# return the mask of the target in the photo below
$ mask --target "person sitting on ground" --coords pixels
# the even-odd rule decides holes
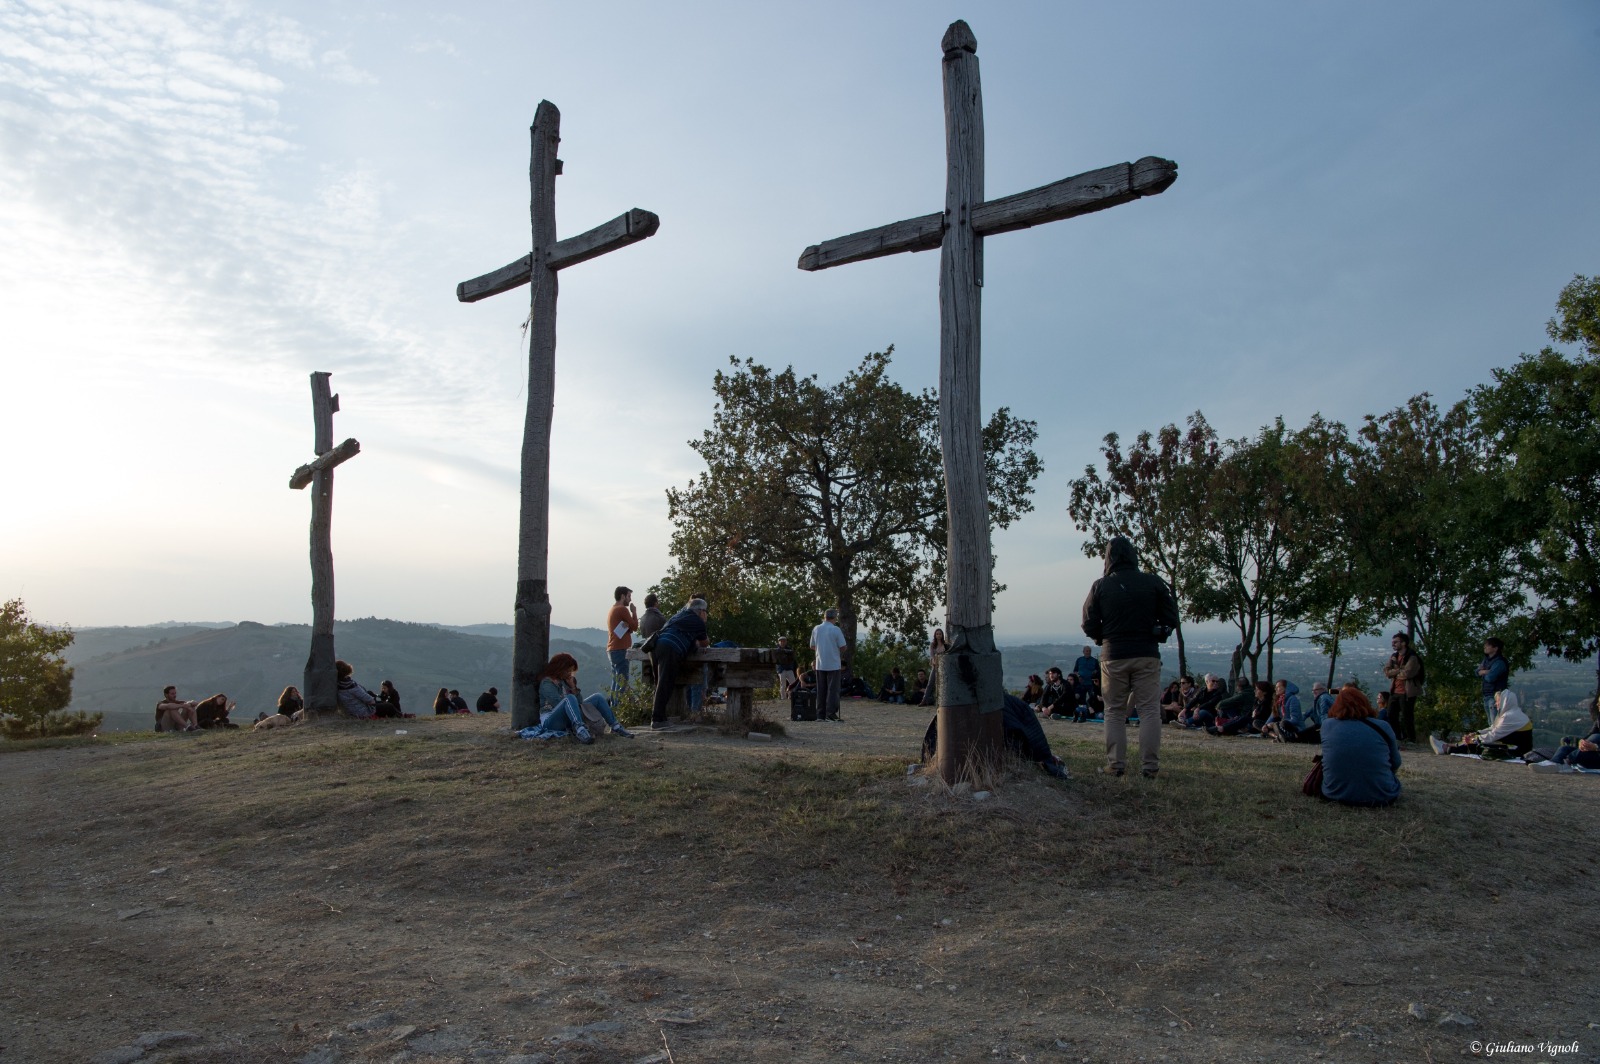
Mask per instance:
[[[1287,723],[1297,732],[1303,717],[1303,710],[1298,694],[1299,690],[1298,686],[1289,681],[1280,679],[1276,682],[1271,714],[1267,723],[1273,724],[1272,733],[1268,733],[1264,725],[1257,729],[1270,737],[1275,736]]]
[[[1104,719],[1104,703],[1100,693],[1097,675],[1093,683],[1088,685],[1083,685],[1084,693],[1082,702],[1075,707],[1073,714],[1074,722],[1090,722]]]
[[[1387,807],[1400,797],[1401,786],[1396,773],[1401,764],[1401,756],[1397,740],[1388,722],[1378,720],[1375,709],[1361,691],[1353,685],[1344,687],[1334,701],[1322,730],[1322,797],[1350,806],[1365,807]]]
[[[1466,734],[1460,744],[1451,745],[1435,737],[1430,737],[1430,744],[1437,754],[1474,754],[1502,760],[1520,756],[1531,751],[1533,742],[1533,723],[1521,709],[1516,693],[1507,687],[1493,696],[1498,715],[1487,729]]]
[[[1004,695],[1002,715],[1003,741],[1007,750],[1038,765],[1040,769],[1057,779],[1064,780],[1068,778],[1064,763],[1051,751],[1048,740],[1033,710],[1017,696],[1008,693]],[[937,754],[938,722],[936,717],[929,724],[924,736],[921,753],[923,763],[931,763]]]
[[[195,714],[196,703],[192,701],[180,701],[177,697],[177,690],[175,686],[169,685],[163,689],[163,696],[155,709],[156,732],[190,732],[199,730]]]
[[[1551,759],[1554,763],[1579,767],[1587,770],[1600,771],[1600,729],[1585,738],[1569,737]]]
[[[337,679],[337,694],[340,707],[351,717],[366,720],[374,718],[376,710],[376,698],[353,678],[353,666],[342,660],[337,660],[335,664]]]
[[[922,706],[928,687],[928,672],[924,669],[919,669],[911,683],[906,696],[906,704],[914,706]]]
[[[1335,700],[1335,696],[1329,690],[1327,684],[1317,680],[1313,686],[1313,698],[1311,708],[1307,710],[1302,718],[1300,730],[1291,738],[1286,736],[1285,740],[1304,743],[1321,743],[1321,729]]]
[[[470,714],[471,710],[466,701],[457,689],[451,689],[449,692],[449,700],[452,711],[457,714]]]
[[[1214,724],[1217,718],[1217,706],[1227,695],[1222,686],[1221,678],[1213,674],[1205,674],[1203,678],[1204,686],[1195,689],[1179,719],[1179,723],[1189,729],[1204,729]]]
[[[1393,729],[1397,723],[1391,719],[1391,691],[1378,691],[1376,698],[1375,710],[1379,719],[1390,723]]]
[[[498,698],[498,692],[496,687],[491,687],[486,691],[481,693],[477,700],[476,707],[478,713],[498,713],[500,709]]]
[[[1075,705],[1076,700],[1063,675],[1062,670],[1054,665],[1047,669],[1044,679],[1043,692],[1037,707],[1038,715],[1059,719],[1067,719]]]
[[[1255,708],[1261,700],[1260,689],[1264,687],[1270,695],[1271,687],[1263,683],[1252,685],[1248,678],[1241,676],[1235,692],[1219,701],[1215,709],[1216,721],[1205,728],[1208,733],[1217,736],[1233,736],[1249,730]]]
[[[278,700],[276,710],[277,714],[285,717],[294,718],[300,713],[303,720],[304,700],[295,686],[291,685],[285,687]]]
[[[448,689],[444,688],[440,688],[433,703],[433,707],[435,715],[448,715],[453,712],[453,708],[450,698]]]
[[[881,701],[893,704],[903,704],[905,700],[906,686],[905,679],[899,666],[893,666],[890,671],[884,678],[880,687],[879,697]]]
[[[593,710],[616,736],[632,738],[633,734],[619,723],[605,695],[597,692],[583,698],[577,682],[578,663],[572,655],[562,652],[553,656],[539,676],[540,722],[537,727],[523,730],[520,734],[523,738],[556,739],[572,733],[585,746],[595,740],[585,721],[587,711]]]
[[[1298,695],[1298,688],[1284,681],[1279,682],[1284,685],[1282,693],[1282,708],[1263,734],[1277,742],[1298,742],[1315,741],[1301,737],[1312,727],[1320,727],[1320,722],[1324,718],[1326,705],[1319,712],[1318,705],[1325,697],[1330,707],[1333,699],[1326,695],[1326,685],[1319,681],[1313,684],[1313,702],[1310,710],[1303,710]]]
[[[1172,680],[1162,694],[1160,701],[1160,716],[1163,724],[1175,722],[1182,707],[1181,685],[1179,680]]]
[[[195,720],[201,729],[237,729],[238,725],[229,721],[229,713],[236,707],[236,703],[229,702],[226,695],[220,693],[195,703]]]
[[[1030,709],[1036,709],[1043,698],[1044,688],[1043,678],[1036,674],[1029,674],[1023,693],[1019,696],[1025,704],[1029,705]]]
[[[386,679],[380,682],[380,690],[377,696],[375,711],[376,716],[380,718],[403,718],[405,715],[401,706],[400,697],[396,688],[390,680]]]

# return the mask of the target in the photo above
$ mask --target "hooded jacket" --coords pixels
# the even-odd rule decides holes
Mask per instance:
[[[1176,629],[1180,622],[1178,607],[1171,590],[1162,577],[1138,570],[1136,550],[1128,539],[1116,535],[1108,544],[1105,557],[1104,575],[1092,585],[1084,604],[1082,622],[1083,631],[1101,646],[1103,661],[1145,657],[1159,657],[1160,645],[1155,633],[1158,622],[1169,629]]]
[[[1483,743],[1501,742],[1514,733],[1519,731],[1532,729],[1532,723],[1520,706],[1518,698],[1513,691],[1506,689],[1497,696],[1499,712],[1491,726],[1487,729],[1478,733],[1478,742]]]

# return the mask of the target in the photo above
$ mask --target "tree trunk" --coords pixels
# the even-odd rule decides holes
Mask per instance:
[[[513,672],[511,685],[512,725],[516,730],[538,724],[539,712],[537,676],[547,662],[549,649],[548,544],[549,449],[553,404],[556,327],[557,271],[547,264],[556,241],[555,178],[559,170],[559,110],[548,101],[541,101],[531,130],[530,211],[532,234],[528,393],[521,461],[521,488],[518,549],[518,575],[514,608]]]
[[[951,24],[942,41],[947,167],[947,184],[940,272],[941,348],[940,373],[940,426],[948,512],[948,583],[946,599],[951,647],[940,662],[937,769],[946,783],[986,776],[1001,754],[1003,692],[1000,657],[994,646],[991,618],[992,562],[980,400],[982,240],[973,229],[972,212],[984,201],[984,143],[981,89],[975,39],[964,21]]]
[[[331,512],[334,470],[330,468],[315,472],[310,486],[312,511],[310,530],[311,595],[313,608],[310,649],[303,676],[303,696],[308,719],[334,711],[338,708],[335,664],[336,656],[333,628],[335,612],[334,570],[331,546]],[[319,457],[333,449],[333,403],[328,372],[311,373],[314,423],[314,452]]]
[[[1181,622],[1175,629],[1179,656],[1178,673],[1180,677],[1188,674],[1185,639]]]

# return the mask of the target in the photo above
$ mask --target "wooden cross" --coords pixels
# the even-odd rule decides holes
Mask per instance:
[[[800,269],[813,271],[897,253],[941,249],[940,298],[941,330],[940,423],[948,509],[948,622],[950,645],[938,668],[938,771],[950,783],[970,771],[972,754],[987,760],[1000,750],[1003,695],[1000,660],[991,625],[992,564],[980,403],[980,316],[984,237],[1097,211],[1164,191],[1177,179],[1177,165],[1154,156],[1085,173],[1025,192],[991,200],[984,197],[983,118],[976,38],[963,20],[949,26],[942,40],[947,170],[945,210],[827,241],[807,248],[798,261]]]
[[[310,652],[304,671],[302,695],[309,720],[316,712],[328,712],[337,709],[337,686],[333,629],[334,615],[334,577],[331,544],[331,511],[334,468],[361,452],[359,443],[353,438],[333,447],[333,414],[339,410],[338,396],[330,393],[329,372],[314,372],[310,375],[314,418],[314,448],[318,458],[296,469],[288,484],[297,491],[311,485],[312,513],[310,530],[313,618]]]
[[[598,227],[566,240],[557,240],[554,203],[555,179],[564,166],[558,156],[560,111],[549,101],[540,101],[531,130],[532,150],[530,166],[532,245],[530,254],[496,271],[457,285],[458,300],[470,303],[531,282],[528,397],[521,461],[521,497],[513,644],[512,725],[518,729],[538,723],[537,675],[547,661],[549,644],[548,547],[549,443],[553,410],[557,271],[647,238],[659,229],[658,216],[636,208]]]

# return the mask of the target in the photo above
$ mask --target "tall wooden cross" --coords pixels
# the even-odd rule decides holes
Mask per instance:
[[[314,372],[310,375],[313,403],[315,460],[296,469],[288,482],[291,489],[299,490],[311,485],[312,511],[310,530],[313,618],[310,652],[304,672],[302,693],[308,717],[337,708],[334,638],[334,577],[331,544],[331,507],[335,467],[359,453],[360,443],[352,438],[333,446],[333,414],[339,410],[338,396],[331,393],[328,372]]]
[[[980,402],[980,319],[984,237],[1097,211],[1164,191],[1177,179],[1177,165],[1154,156],[1081,174],[1039,188],[992,200],[985,200],[982,102],[975,36],[963,20],[949,26],[942,40],[947,172],[945,210],[827,241],[804,250],[798,267],[813,271],[897,253],[941,249],[940,298],[941,331],[940,422],[948,508],[948,571],[947,602],[950,647],[938,669],[938,770],[944,779],[955,783],[975,761],[991,758],[1000,749],[1003,696],[1000,661],[991,626],[992,565]]]
[[[528,396],[521,461],[521,496],[513,643],[512,724],[517,729],[538,723],[537,675],[547,661],[549,644],[548,549],[549,447],[553,405],[557,283],[557,271],[647,238],[659,229],[658,216],[636,208],[580,235],[563,240],[556,240],[555,179],[564,166],[558,155],[560,113],[550,101],[540,101],[531,130],[532,150],[530,167],[532,252],[501,269],[457,285],[458,300],[469,303],[531,283]]]

